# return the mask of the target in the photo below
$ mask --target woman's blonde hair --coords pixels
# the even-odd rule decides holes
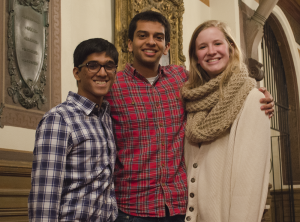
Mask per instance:
[[[198,87],[202,85],[210,79],[210,78],[204,69],[198,63],[198,59],[196,53],[196,40],[200,32],[206,29],[211,27],[215,27],[219,29],[224,35],[227,42],[229,46],[229,61],[227,66],[224,71],[225,73],[220,82],[221,95],[222,93],[222,86],[224,81],[231,72],[232,71],[237,68],[239,70],[241,66],[242,61],[242,57],[241,52],[235,41],[232,36],[230,29],[228,25],[220,21],[216,20],[208,20],[197,27],[194,31],[191,38],[189,46],[189,57],[190,61],[189,74],[189,79],[184,85],[190,89]]]

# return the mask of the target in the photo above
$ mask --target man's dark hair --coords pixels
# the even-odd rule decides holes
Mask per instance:
[[[168,21],[161,13],[149,10],[148,10],[135,15],[129,24],[128,37],[131,41],[133,41],[134,33],[137,27],[137,22],[141,20],[141,21],[145,21],[158,22],[162,24],[164,26],[165,30],[165,40],[166,44],[170,42],[170,24]]]
[[[74,52],[73,57],[74,67],[77,67],[83,63],[90,54],[97,53],[105,52],[107,56],[111,57],[114,61],[117,66],[118,62],[118,52],[113,44],[104,39],[100,38],[92,38],[94,39],[89,39],[81,42],[76,48]]]

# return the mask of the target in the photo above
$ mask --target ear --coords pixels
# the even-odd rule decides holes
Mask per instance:
[[[81,80],[79,74],[80,72],[78,67],[74,67],[73,69],[73,73],[74,77],[77,81],[80,81]]]
[[[167,55],[170,48],[170,42],[168,43],[167,44],[164,50],[163,54],[166,55]]]
[[[133,51],[132,42],[129,38],[128,41],[128,48],[129,52],[132,52]]]

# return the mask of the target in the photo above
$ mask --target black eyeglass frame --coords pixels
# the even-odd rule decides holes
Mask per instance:
[[[110,74],[116,72],[118,65],[115,65],[115,69],[111,71],[109,69],[107,72],[106,68],[107,64],[103,65],[100,64],[96,61],[92,61],[88,62],[86,64],[82,64],[77,67],[80,68],[86,66],[91,73],[98,73],[101,69],[103,67],[105,71],[105,72]],[[99,66],[99,68],[97,72],[92,70],[92,72],[89,68],[89,64],[92,62],[93,63],[97,63]]]

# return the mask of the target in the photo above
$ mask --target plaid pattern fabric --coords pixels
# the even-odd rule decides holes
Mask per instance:
[[[28,200],[29,216],[29,221],[95,221],[102,222],[114,221],[117,216],[117,208],[113,180],[113,174],[116,157],[116,149],[113,135],[109,104],[104,100],[100,109],[97,105],[86,98],[74,93],[70,92],[66,101],[55,107],[45,114],[37,128],[31,179],[32,186]]]
[[[118,207],[121,211],[131,215],[145,217],[165,217],[165,204],[169,209],[171,216],[181,214],[185,214],[187,202],[187,191],[186,172],[183,154],[183,147],[184,131],[186,120],[184,111],[180,97],[180,88],[187,79],[187,72],[183,67],[172,65],[159,68],[158,77],[152,85],[131,66],[128,63],[125,70],[117,73],[116,80],[110,92],[106,97],[111,106],[111,114],[113,121],[118,154],[115,169],[115,182]]]

